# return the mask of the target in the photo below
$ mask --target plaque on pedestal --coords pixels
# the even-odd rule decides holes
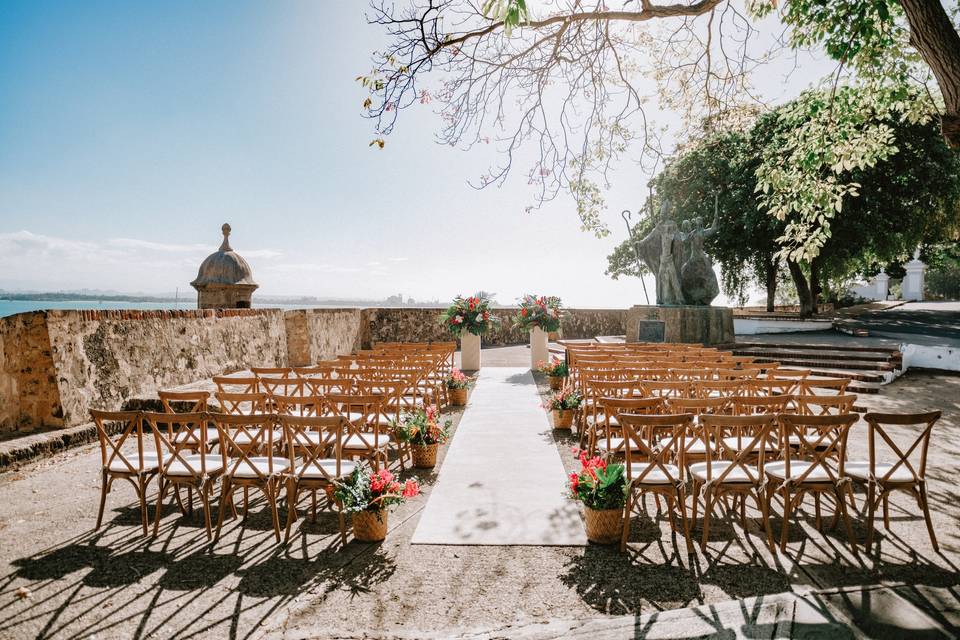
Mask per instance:
[[[637,305],[628,310],[625,329],[627,342],[699,343],[705,345],[729,344],[735,341],[732,310],[726,307],[700,306],[651,306]]]

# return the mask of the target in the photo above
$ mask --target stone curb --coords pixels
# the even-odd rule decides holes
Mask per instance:
[[[27,435],[6,441],[0,442],[0,472],[12,471],[22,465],[72,448],[81,446],[97,440],[97,434],[95,424],[92,422],[72,427]]]

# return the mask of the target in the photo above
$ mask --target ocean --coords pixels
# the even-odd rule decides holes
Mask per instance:
[[[0,317],[4,317],[25,312],[47,309],[129,309],[144,310],[167,309],[196,309],[196,303],[192,300],[185,300],[178,303],[170,302],[143,302],[80,300],[76,301],[62,300],[8,300],[0,299]],[[347,305],[322,305],[269,303],[261,304],[254,303],[254,308],[272,308],[293,309],[331,306],[341,308]]]

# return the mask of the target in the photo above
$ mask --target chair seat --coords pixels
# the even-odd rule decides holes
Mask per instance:
[[[653,468],[639,483],[641,485],[656,485],[671,484],[680,479],[680,472],[679,468],[671,464],[664,464],[663,466],[671,476],[669,478],[660,467]],[[636,479],[651,465],[648,463],[635,463],[630,466],[631,477]]]
[[[699,438],[694,440],[682,440],[683,448],[686,453],[693,454],[705,455],[707,451],[706,443]],[[667,437],[660,440],[661,447],[666,448],[672,447],[673,443],[672,437]]]
[[[730,461],[716,460],[711,462],[711,470],[712,478],[708,475],[706,462],[692,464],[689,468],[690,474],[700,482],[705,482],[718,477],[729,467],[734,464]],[[750,483],[754,482],[743,467],[738,465],[724,478],[723,482],[731,484],[746,483]]]
[[[352,435],[343,440],[342,445],[342,449],[357,450],[368,450],[374,446],[375,439],[373,433],[365,433],[362,437],[357,434]],[[387,446],[391,443],[392,439],[389,434],[381,433],[376,437],[376,445],[380,447]]]
[[[169,476],[186,477],[199,475],[201,472],[201,455],[190,455],[188,456],[180,456],[173,459],[163,471],[164,475]],[[220,455],[207,455],[205,467],[207,476],[219,473],[223,471],[222,459]]]
[[[768,475],[776,479],[781,481],[786,479],[785,461],[775,461],[764,464],[764,472]],[[833,480],[822,465],[817,465],[809,474],[803,478],[804,482],[814,483],[819,482],[832,482]],[[791,461],[790,469],[791,477],[798,480],[811,467],[812,463],[807,461]],[[835,469],[834,471],[834,478],[838,477]]]
[[[814,447],[818,450],[823,450],[829,448],[830,444],[830,439],[824,438],[821,442],[819,436],[810,435],[802,437],[809,447]],[[788,442],[790,446],[796,448],[800,446],[802,436],[792,435],[788,437]]]
[[[182,430],[176,433],[173,439],[173,444],[199,444],[201,436],[201,427],[196,427],[189,430]],[[219,439],[219,435],[216,429],[212,427],[207,428],[206,439],[207,443],[216,443]]]
[[[623,451],[625,440],[621,437],[611,436],[609,439],[609,448],[606,437],[598,437],[596,443],[597,448],[600,450],[610,452]],[[633,451],[640,451],[639,447],[634,446]],[[650,444],[651,448],[654,446]]]
[[[868,481],[870,474],[870,466],[868,461],[850,461],[845,464],[845,475],[853,478],[859,481]],[[906,466],[902,463],[886,481],[897,483],[909,483],[914,481],[914,476]],[[890,470],[894,465],[890,463],[876,463],[875,476],[878,480],[883,478]]]
[[[113,459],[108,466],[110,472],[130,472],[131,465],[135,473],[138,468],[140,459],[138,452],[135,451],[125,455],[126,462],[118,457]],[[156,453],[144,453],[142,466],[144,471],[158,470],[159,464]]]
[[[252,428],[247,431],[237,430],[231,434],[233,442],[238,446],[246,446],[252,444],[255,438],[260,435],[257,429]],[[284,441],[283,429],[274,429],[272,437],[274,445],[281,445]],[[269,436],[264,432],[261,437],[257,441],[258,444],[267,445]]]
[[[260,457],[250,457],[237,463],[235,468],[232,468],[231,475],[236,478],[255,478],[261,475],[269,475],[269,458],[265,456]],[[289,460],[275,457],[273,460],[273,475],[285,472],[289,466]]]
[[[336,459],[319,459],[302,465],[295,470],[296,475],[305,479],[321,479],[329,477],[336,478]],[[349,476],[357,465],[356,462],[349,460],[341,460],[340,467],[340,477]]]

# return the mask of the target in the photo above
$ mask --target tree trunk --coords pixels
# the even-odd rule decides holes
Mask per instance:
[[[821,276],[821,271],[819,258],[814,258],[810,263],[810,285],[811,307],[814,314],[818,312],[818,307],[822,293]]]
[[[813,307],[810,289],[808,285],[806,276],[798,262],[788,260],[787,263],[790,274],[796,287],[800,304],[800,313],[801,317],[810,317],[813,313]]]
[[[777,287],[777,276],[778,266],[776,261],[772,260],[768,260],[765,269],[766,291],[767,296],[766,307],[766,311],[771,314],[775,309],[775,299]]]
[[[960,36],[951,21],[940,0],[900,0],[910,27],[910,42],[919,52],[934,74],[944,98],[945,110],[941,122],[942,133],[948,144],[955,149],[960,149]]]

